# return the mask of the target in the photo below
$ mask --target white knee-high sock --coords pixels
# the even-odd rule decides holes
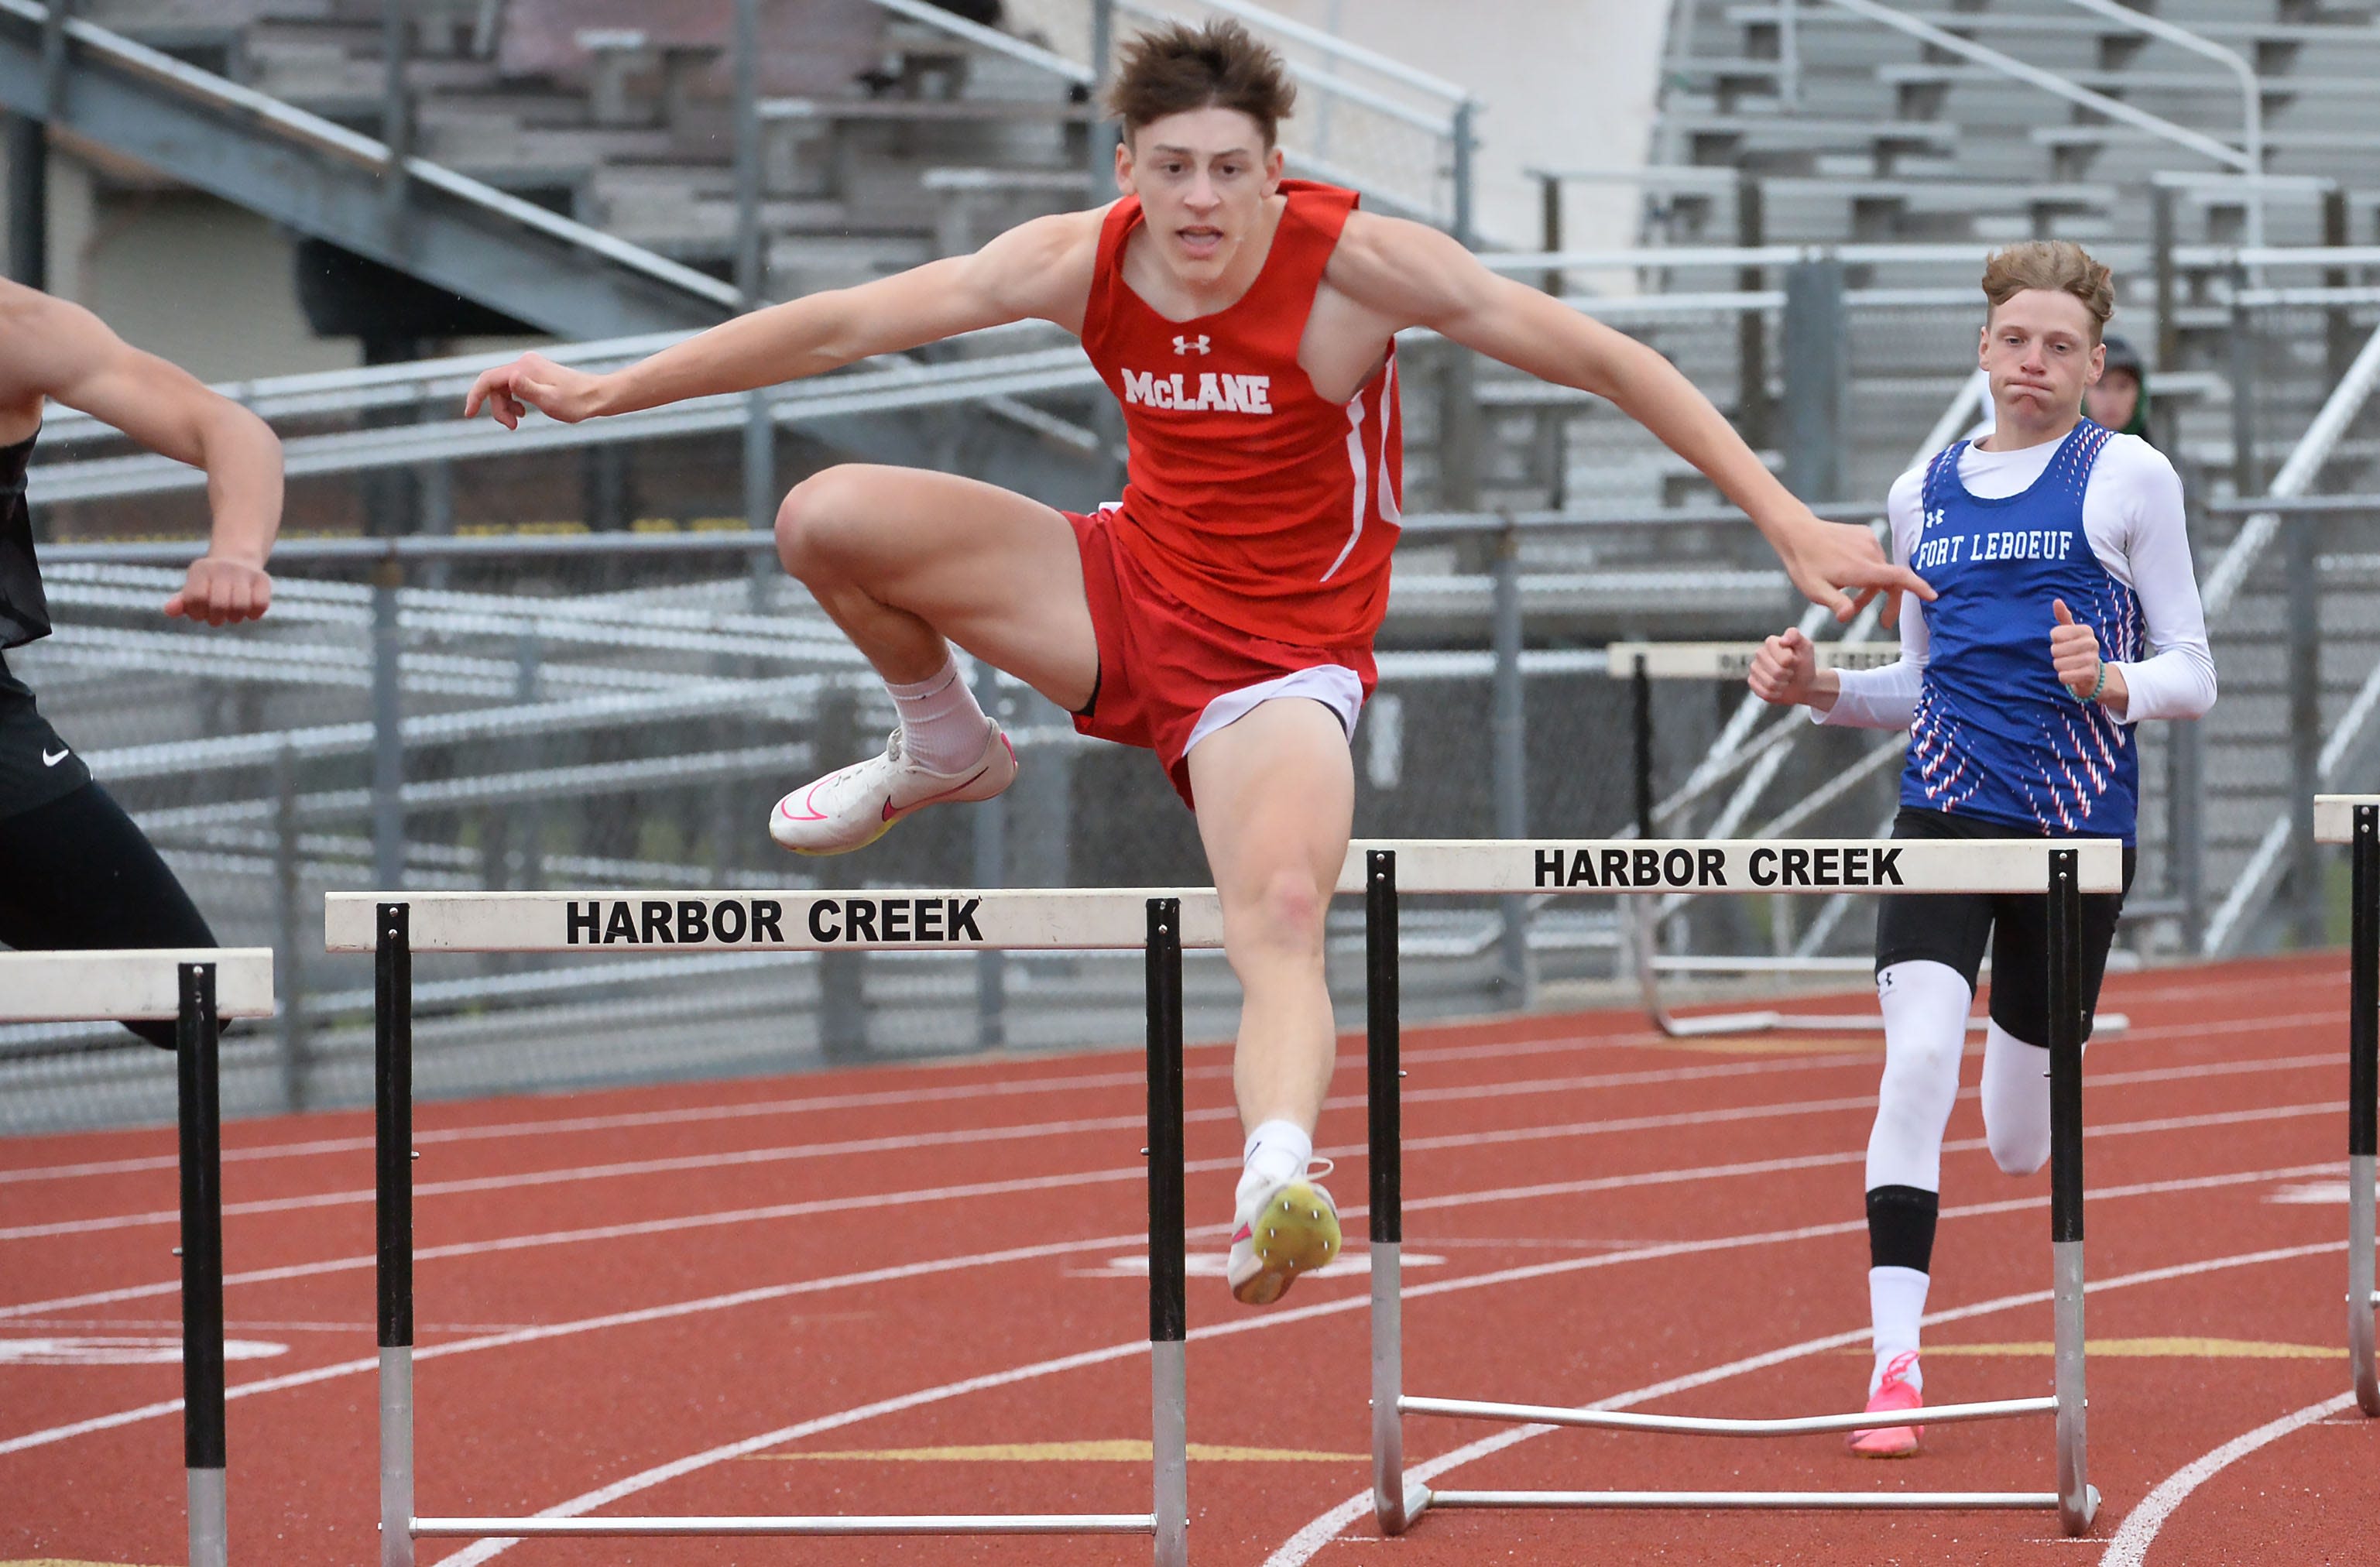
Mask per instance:
[[[1920,1325],[1931,1279],[1927,1273],[1902,1267],[1871,1268],[1869,1277],[1875,1360],[1868,1394],[1873,1398],[1889,1364],[1900,1354],[1920,1349]],[[1912,1387],[1922,1389],[1922,1376],[1914,1364],[1904,1374]]]
[[[905,754],[934,772],[953,772],[978,760],[985,747],[985,714],[947,651],[943,668],[924,681],[913,684],[885,683],[900,716]]]
[[[2050,1151],[2049,1053],[2046,1047],[2014,1037],[1994,1022],[1988,1026],[1980,1093],[1989,1148],[1999,1168],[2010,1174],[2033,1174],[2047,1162]]]
[[[1312,1135],[1294,1122],[1277,1119],[1264,1122],[1248,1134],[1244,1149],[1244,1170],[1236,1195],[1241,1201],[1259,1187],[1302,1177],[1312,1157]]]
[[[1876,977],[1886,1034],[1887,1062],[1880,1086],[1877,1114],[1866,1153],[1865,1189],[1896,1184],[1938,1192],[1940,1147],[1947,1120],[1955,1100],[1972,991],[1958,971],[1937,962],[1912,960],[1889,966]]]

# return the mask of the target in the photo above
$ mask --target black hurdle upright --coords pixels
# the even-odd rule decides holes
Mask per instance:
[[[1427,1494],[1402,1480],[1401,1286],[1401,1007],[1398,943],[1400,928],[1394,850],[1374,849],[1366,854],[1366,899],[1369,1229],[1372,1306],[1372,1422],[1376,1513],[1386,1534],[1402,1535]]]
[[[2100,1498],[2087,1481],[2082,1069],[2085,1027],[2082,977],[2082,910],[2077,851],[2070,848],[2050,851],[2047,895],[2046,996],[2050,1071],[2051,1198],[2058,1498],[2061,1527],[2070,1537],[2087,1532]]]
[[[1183,1567],[1187,1560],[1186,1446],[1186,1253],[1183,1114],[1183,1014],[1180,899],[1149,898],[1145,961],[1147,1017],[1148,1179],[1155,1556],[1159,1567]]]
[[[414,1567],[416,1537],[1123,1534],[1153,1535],[1155,1567],[1187,1567],[1187,1503],[1185,1214],[1184,1195],[1182,905],[1178,895],[1146,898],[1145,965],[1148,1085],[1148,1115],[1153,1506],[1151,1513],[632,1518],[430,1518],[415,1514],[412,1166],[411,909],[407,902],[378,903],[374,908],[378,1299],[380,1386],[382,1567]],[[225,1567],[219,1554],[204,1567]]]
[[[2349,1150],[2350,1227],[2348,1318],[2352,1381],[2360,1409],[2367,1415],[2380,1415],[2380,1372],[2375,1372],[2374,1342],[2374,1294],[2375,1152],[2380,1152],[2380,801],[2365,798],[2352,807]]]
[[[217,966],[211,962],[178,964],[176,1026],[185,1453],[190,1567],[226,1567],[228,1559],[223,1278]]]
[[[380,1559],[383,1567],[413,1567],[414,1452],[412,1148],[411,967],[408,906],[401,902],[377,905],[375,933],[375,1042],[377,1322],[380,1367]]]

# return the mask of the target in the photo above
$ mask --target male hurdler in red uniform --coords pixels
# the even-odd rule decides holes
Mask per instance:
[[[1490,271],[1452,239],[1425,225],[1358,212],[1353,192],[1284,178],[1274,130],[1293,97],[1281,62],[1234,23],[1159,29],[1127,49],[1111,101],[1123,124],[1114,204],[1021,224],[973,254],[754,312],[608,376],[579,373],[533,355],[481,377],[468,401],[512,425],[529,406],[565,421],[759,387],[1025,318],[1075,332],[1124,411],[1130,462],[1123,498],[1085,517],[959,476],[885,467],[842,466],[808,478],[785,499],[776,527],[782,559],[884,676],[903,720],[884,754],[794,790],[771,814],[772,836],[810,855],[857,849],[922,805],[990,798],[1015,776],[1014,755],[953,667],[953,641],[1075,712],[1082,732],[1153,749],[1195,812],[1222,905],[1227,953],[1245,991],[1233,1081],[1247,1141],[1228,1273],[1236,1298],[1263,1305],[1337,1252],[1340,1228],[1328,1194],[1306,1178],[1312,1134],[1332,1067],[1335,1031],[1324,973],[1324,917],[1352,832],[1351,731],[1377,676],[1370,646],[1386,607],[1401,478],[1394,334],[1421,326],[1544,379],[1607,396],[1710,477],[1769,539],[1799,589],[1848,615],[1852,593],[1923,586],[1860,528],[1823,523],[1784,491],[1706,400],[1658,353]]]

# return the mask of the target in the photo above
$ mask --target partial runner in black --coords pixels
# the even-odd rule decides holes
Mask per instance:
[[[2101,332],[2114,306],[2109,272],[2070,242],[2010,246],[1987,265],[1979,363],[1988,375],[1994,419],[1988,436],[1957,443],[1904,474],[1888,499],[1896,553],[1933,587],[1936,597],[1900,615],[1900,661],[1875,671],[1817,671],[1809,641],[1797,631],[1769,638],[1751,671],[1752,689],[1770,702],[1807,704],[1819,723],[1910,732],[1895,838],[2104,837],[2123,841],[2126,888],[2135,867],[2138,763],[2132,728],[2145,718],[2194,719],[2213,704],[2216,685],[2187,541],[2180,481],[2169,463],[2143,442],[2082,418],[2083,395],[2107,364]],[[1910,1423],[1855,1433],[1848,1445],[1864,1457],[1914,1453],[1922,1441],[1919,1342],[1938,1218],[1943,1136],[1956,1099],[1978,972],[1987,946],[1995,966],[1980,1090],[1986,1144],[2003,1172],[2031,1175],[2050,1159],[2048,916],[2044,896],[1928,894],[1885,898],[1878,911],[1876,966],[1888,1054],[1864,1169],[1875,1355],[1867,1411],[1910,1412]],[[2082,898],[2080,1008],[2086,1037],[2122,899],[2107,893]]]
[[[263,614],[272,589],[263,565],[281,520],[282,470],[280,444],[262,421],[173,365],[128,346],[87,310],[0,281],[0,650],[47,637],[52,628],[26,499],[27,476],[45,404],[53,400],[93,416],[152,449],[206,470],[213,516],[209,548],[161,608],[165,614],[223,626]],[[33,691],[0,661],[0,942],[21,951],[214,946],[214,937],[195,905],[156,851],[39,710]],[[127,1025],[161,1049],[176,1048],[172,1023]]]

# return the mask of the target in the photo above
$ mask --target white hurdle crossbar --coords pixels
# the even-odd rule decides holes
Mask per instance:
[[[1374,1486],[1376,1512],[1385,1534],[1401,1534],[1428,1509],[1496,1508],[2056,1509],[2067,1535],[2087,1531],[2100,1499],[2086,1478],[2081,1075],[2082,1026],[2080,896],[2121,890],[2122,845],[2114,840],[2008,840],[1757,843],[1753,841],[1450,842],[1359,844],[1366,900]],[[2033,893],[2047,896],[2055,1375],[2051,1396],[1929,1408],[1927,1422],[2055,1414],[2057,1488],[2054,1492],[1703,1491],[1472,1491],[1408,1485],[1403,1473],[1402,1416],[1427,1415],[1694,1435],[1768,1437],[1905,1425],[1906,1415],[1831,1415],[1789,1420],[1731,1420],[1407,1396],[1402,1384],[1402,1197],[1398,911],[1400,893],[1598,893],[1649,894],[1676,893]]]
[[[1220,945],[1220,912],[1212,891],[902,891],[851,892],[459,893],[328,894],[325,917],[328,950],[375,954],[382,1567],[413,1567],[416,1537],[1138,1534],[1152,1536],[1157,1567],[1186,1563],[1187,1482],[1181,951]],[[1145,950],[1148,1007],[1153,1505],[1149,1513],[528,1518],[419,1516],[415,1510],[411,1140],[411,962],[414,952],[601,952],[919,950]]]
[[[2380,1151],[2380,795],[2317,795],[2313,814],[2316,842],[2350,844],[2350,1057],[2348,1335],[2353,1387],[2359,1406],[2366,1415],[2380,1415],[2380,1369],[2374,1369],[2374,1307],[2380,1307],[2380,1293],[2375,1293],[2375,1151]]]
[[[0,1022],[176,1021],[176,1026],[185,1452],[189,1561],[192,1567],[227,1567],[218,1022],[228,1017],[271,1017],[274,1012],[271,950],[188,948],[0,953]]]

